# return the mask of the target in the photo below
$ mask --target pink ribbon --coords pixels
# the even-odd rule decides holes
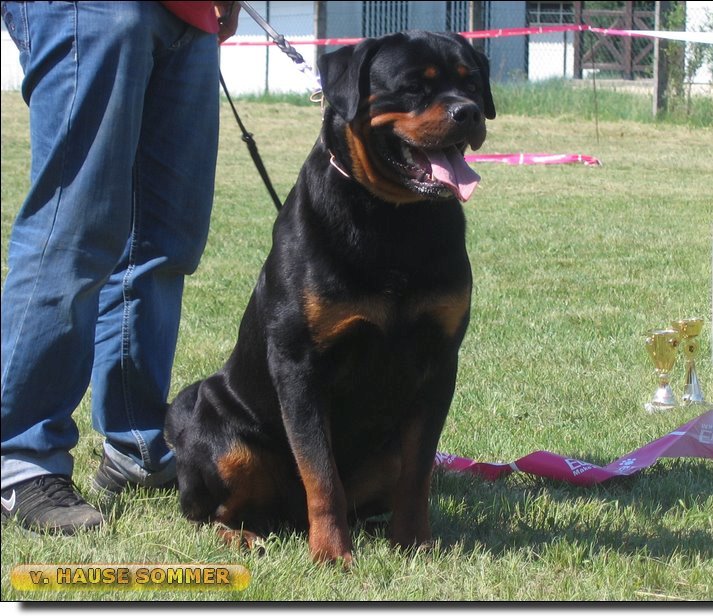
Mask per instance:
[[[704,458],[713,459],[713,410],[710,410],[666,435],[645,446],[623,456],[603,467],[581,460],[562,456],[546,451],[537,451],[510,463],[479,463],[472,460],[441,452],[436,453],[435,466],[450,471],[473,474],[492,481],[518,471],[566,482],[574,485],[587,486],[599,483],[616,477],[629,476],[651,466],[661,458]]]
[[[582,163],[587,166],[601,166],[602,163],[596,158],[588,155],[576,154],[556,154],[534,153],[520,153],[518,154],[470,154],[465,156],[466,162],[470,163],[493,162],[503,163],[511,165],[557,164],[561,164]]]
[[[629,30],[593,27],[586,24],[570,24],[568,25],[538,26],[515,28],[508,28],[461,32],[460,34],[467,38],[492,38],[570,32],[583,32],[588,31],[598,34],[609,36],[638,37],[659,38],[704,43],[713,43],[713,37],[710,33],[652,30]],[[338,38],[308,39],[292,39],[288,41],[292,46],[303,45],[336,46],[341,45],[353,45],[361,42],[364,38],[349,38],[342,37]],[[255,41],[229,40],[222,44],[228,46],[256,46],[275,45],[272,41],[263,40]]]
[[[637,37],[667,39],[700,43],[713,43],[713,34],[706,32],[695,32],[656,30],[640,30],[605,28],[595,27],[585,24],[570,24],[568,25],[537,26],[518,28],[511,28],[463,32],[459,33],[466,38],[492,38],[570,32],[590,32],[606,36]]]

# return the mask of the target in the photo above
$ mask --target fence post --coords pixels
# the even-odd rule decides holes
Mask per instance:
[[[326,3],[324,0],[314,1],[314,30],[317,39],[324,39],[327,35],[327,20]],[[319,59],[326,51],[325,46],[321,45],[316,45],[315,62],[315,67]]]
[[[574,41],[573,76],[574,79],[582,79],[582,66],[581,62],[583,51],[582,41],[584,32],[574,31]],[[579,0],[574,1],[574,23],[577,25],[581,25],[583,21],[582,16],[582,6],[583,2]]]
[[[468,3],[468,29],[471,31],[480,31],[485,29],[483,0],[470,0]],[[486,39],[472,39],[471,44],[478,50],[485,51],[486,44],[485,43]]]
[[[667,40],[655,38],[654,41],[654,82],[653,113],[654,117],[658,116],[660,112],[666,110],[667,106],[668,72]],[[671,10],[671,4],[670,0],[657,0],[655,3],[655,29],[660,30],[664,25],[663,17]]]
[[[268,43],[265,47],[265,64],[264,87],[264,95],[269,95],[270,89],[270,76],[269,72],[270,62],[270,50],[271,48],[269,36],[266,33],[265,38]],[[270,24],[270,1],[268,0],[265,3],[265,20]]]
[[[623,37],[623,77],[627,80],[633,80],[633,43],[631,37]],[[634,2],[624,2],[624,29],[629,30],[633,29],[634,25]]]

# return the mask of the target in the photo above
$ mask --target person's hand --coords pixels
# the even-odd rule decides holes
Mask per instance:
[[[219,29],[218,36],[221,43],[228,39],[236,32],[238,23],[238,18],[241,6],[238,2],[230,1],[215,1],[214,3],[218,19]]]

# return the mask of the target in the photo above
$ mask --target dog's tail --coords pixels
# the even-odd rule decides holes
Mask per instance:
[[[169,406],[167,412],[164,430],[164,438],[169,448],[175,450],[176,445],[186,425],[188,420],[192,414],[198,397],[199,388],[202,381],[198,381],[183,389]]]

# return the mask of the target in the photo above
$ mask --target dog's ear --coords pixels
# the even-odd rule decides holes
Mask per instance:
[[[333,52],[322,55],[318,61],[318,65],[322,90],[324,96],[329,104],[345,121],[350,122],[356,117],[361,102],[369,93],[369,66],[371,59],[380,46],[380,39],[366,39],[355,46],[345,46]]]
[[[484,106],[484,111],[486,119],[493,119],[497,116],[490,86],[490,75],[489,60],[485,54],[472,46],[470,42],[462,36],[456,33],[450,32],[445,33],[445,35],[461,44],[466,53],[472,57],[477,65],[481,74],[482,84],[482,94]]]
[[[496,116],[496,112],[490,85],[490,77],[489,62],[487,56],[483,53],[471,47],[482,76],[482,85],[483,89],[482,94],[485,108],[484,111],[486,119],[494,119]]]
[[[494,119],[496,116],[496,112],[491,90],[490,81],[490,75],[489,62],[487,56],[478,50],[473,49],[479,67],[481,71],[483,91],[483,97],[485,109],[484,111],[487,119]]]

